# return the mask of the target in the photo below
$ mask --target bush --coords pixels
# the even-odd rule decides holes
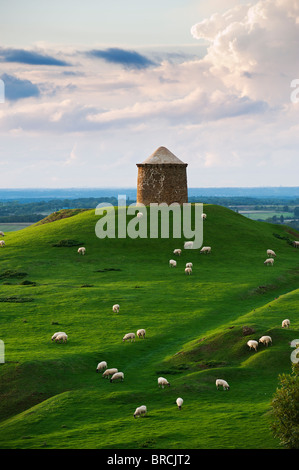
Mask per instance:
[[[279,382],[280,388],[277,388],[271,403],[273,410],[273,415],[274,419],[271,427],[275,437],[279,438],[282,445],[289,449],[299,449],[299,364],[293,364],[292,369],[292,374],[285,374],[279,375]]]

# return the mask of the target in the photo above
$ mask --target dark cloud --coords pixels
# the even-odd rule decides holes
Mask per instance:
[[[71,65],[66,62],[47,55],[41,54],[33,51],[29,51],[21,49],[0,49],[0,60],[4,62],[14,62],[27,64],[34,65],[38,65],[61,66],[66,66]]]
[[[40,95],[40,91],[37,85],[33,84],[30,80],[23,80],[7,74],[3,74],[1,77],[4,83],[5,87],[5,99],[12,101],[16,101],[22,99],[30,97],[37,97]]]
[[[143,69],[157,64],[145,56],[138,53],[139,52],[125,50],[118,48],[110,48],[105,50],[92,50],[86,53],[88,56],[97,58],[102,59],[108,62],[113,63],[119,64],[129,69]]]

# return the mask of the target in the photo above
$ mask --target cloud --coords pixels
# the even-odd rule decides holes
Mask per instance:
[[[104,50],[92,50],[87,52],[86,54],[91,57],[99,58],[111,63],[119,64],[126,68],[131,69],[144,69],[148,67],[156,65],[153,61],[149,59],[145,56],[135,51],[130,50],[130,51],[118,48],[111,48]]]
[[[33,51],[30,51],[22,49],[13,49],[7,48],[9,49],[0,49],[0,60],[3,62],[13,62],[34,65],[62,66],[68,66],[70,64],[63,60],[60,60],[50,56]]]
[[[3,74],[1,77],[5,85],[5,99],[11,101],[15,101],[26,98],[33,97],[37,97],[40,95],[40,91],[37,85],[33,84],[32,82],[28,80],[20,79],[14,76],[6,74]]]

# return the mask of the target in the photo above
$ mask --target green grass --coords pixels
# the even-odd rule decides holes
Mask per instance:
[[[198,250],[184,250],[176,268],[169,268],[168,261],[174,257],[172,250],[183,246],[183,240],[153,239],[98,239],[95,234],[95,225],[99,217],[92,210],[46,224],[31,226],[22,231],[6,234],[6,247],[0,248],[1,264],[0,277],[1,295],[0,336],[5,344],[5,364],[0,364],[0,448],[161,449],[274,449],[280,446],[270,431],[271,413],[270,403],[278,383],[278,374],[291,371],[289,342],[299,337],[298,303],[299,251],[272,233],[299,240],[299,234],[287,227],[253,221],[220,206],[205,205],[204,244],[212,247],[211,255],[201,255]],[[103,361],[125,373],[124,383],[111,383],[96,373],[97,362]],[[274,345],[267,347],[259,346],[258,352],[249,352],[246,342],[250,339],[257,339],[264,334],[271,334]],[[132,343],[122,343],[122,335],[140,328],[147,329],[147,337]],[[50,342],[54,331],[66,331],[69,337],[67,345]],[[268,247],[278,254],[273,267],[263,265]],[[225,378],[231,386],[230,392],[215,389],[215,378]],[[135,408],[143,404],[148,407],[146,418],[133,419]],[[156,385],[159,374],[168,378],[171,386],[162,390]],[[80,256],[73,241],[80,241],[86,248],[86,256]],[[194,264],[192,276],[186,276],[184,272],[185,263],[190,261]],[[256,333],[243,337],[242,326],[253,327]],[[283,318],[291,319],[291,328],[287,330],[280,328]],[[183,410],[178,411],[175,401],[179,395],[184,399]],[[111,312],[114,303],[120,303],[119,315]]]

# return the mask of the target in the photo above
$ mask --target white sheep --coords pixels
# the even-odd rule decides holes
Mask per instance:
[[[188,241],[184,243],[184,249],[192,249],[193,247],[193,243],[195,242],[191,241]]]
[[[172,252],[176,255],[179,255],[180,256],[182,252],[182,250],[180,249],[176,249]]]
[[[299,246],[299,241],[294,241],[293,244],[295,248],[298,248]]]
[[[172,267],[176,267],[177,266],[177,262],[176,261],[171,259],[170,261],[169,259],[169,266]]]
[[[120,379],[122,382],[124,379],[124,373],[122,372],[117,372],[115,373],[114,373],[110,379],[110,381],[111,383],[116,380]]]
[[[85,247],[81,247],[78,249],[78,253],[84,255],[85,255],[86,249]]]
[[[290,324],[290,320],[288,319],[286,319],[282,321],[282,328],[289,328]]]
[[[272,257],[276,257],[276,254],[273,250],[269,249],[267,251],[267,256],[269,257],[274,256]]]
[[[130,339],[132,343],[133,340],[135,343],[135,334],[133,333],[128,333],[123,337],[122,341],[125,341]]]
[[[144,405],[137,407],[134,414],[134,418],[138,417],[136,416],[141,416],[146,414],[147,412],[147,407]]]
[[[118,313],[119,313],[120,306],[118,305],[120,304],[114,304],[112,308],[113,312]]]
[[[102,370],[105,369],[107,369],[107,362],[105,361],[100,361],[102,362],[98,363],[96,371],[97,373]]]
[[[4,236],[4,232],[0,231],[0,236]]]
[[[204,221],[207,217],[207,214],[206,213],[202,213],[201,217]]]
[[[209,246],[204,246],[200,251],[200,253],[210,253],[211,251],[211,247]]]
[[[108,378],[118,372],[118,369],[116,368],[109,368],[111,369],[106,369],[102,375],[103,378]]]
[[[260,342],[264,344],[266,344],[267,347],[270,342],[272,345],[272,338],[269,336],[263,336],[259,339],[259,343]]]
[[[187,267],[186,269],[185,267],[185,274],[187,274],[191,275],[192,271],[192,268],[191,267]]]
[[[0,246],[5,246],[5,241],[3,240],[0,241]]]
[[[158,384],[159,388],[161,385],[163,389],[165,385],[170,386],[170,383],[163,377],[159,377],[158,380]]]
[[[59,342],[61,341],[65,343],[67,342],[68,337],[69,336],[64,333],[57,335],[55,339],[55,342]]]
[[[145,338],[146,332],[146,330],[144,329],[139,329],[138,331],[137,329],[137,334],[138,338],[143,337],[141,338]]]
[[[272,265],[273,267],[274,263],[274,258],[269,258],[265,260],[264,264],[267,265]]]
[[[250,350],[253,349],[256,351],[257,351],[258,346],[258,342],[255,340],[249,340],[247,343],[248,347],[249,345]]]
[[[176,403],[178,407],[178,408],[180,411],[183,403],[183,399],[179,397],[179,398],[176,399]]]
[[[64,332],[58,332],[54,333],[51,339],[52,341],[56,339],[57,336],[62,335],[66,335],[66,333]]]
[[[189,262],[187,263],[186,264],[186,268],[192,268],[193,267],[193,263]]]
[[[137,218],[142,218],[143,217],[143,213],[142,212],[138,212],[137,214]]]
[[[216,386],[218,391],[219,386],[223,386],[223,390],[229,390],[230,388],[229,384],[224,380],[222,379],[217,379],[216,382]]]

